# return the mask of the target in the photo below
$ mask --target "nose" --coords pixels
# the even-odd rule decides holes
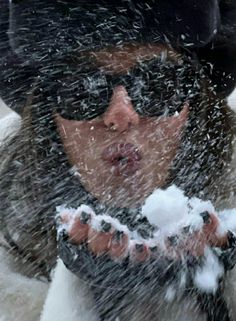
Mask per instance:
[[[138,125],[139,121],[139,115],[135,110],[132,104],[131,100],[125,87],[120,85],[114,88],[113,92],[108,108],[103,116],[103,120],[106,126],[111,129],[120,132],[126,131],[132,125]]]

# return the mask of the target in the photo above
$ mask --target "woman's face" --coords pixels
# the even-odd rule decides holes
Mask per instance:
[[[165,108],[163,113],[155,112],[153,117],[140,113],[137,107],[139,103],[137,99],[133,99],[129,93],[133,84],[125,82],[117,82],[112,88],[112,92],[108,100],[106,108],[103,113],[93,119],[83,120],[66,119],[65,116],[56,115],[56,121],[63,144],[71,165],[75,166],[81,182],[85,189],[97,198],[101,202],[111,206],[120,207],[136,207],[155,189],[163,186],[166,182],[171,164],[177,153],[188,116],[188,103],[183,101],[177,112],[167,114]],[[129,75],[137,64],[143,64],[157,57],[160,64],[160,56],[167,57],[167,61],[177,59],[173,53],[160,46],[125,46],[121,48],[113,48],[109,50],[93,53],[99,70],[110,77],[121,75]],[[152,99],[146,108],[158,106],[159,102]],[[158,92],[156,100],[160,100],[162,93]],[[130,77],[132,82],[136,81],[135,77]],[[99,109],[99,96],[96,103]],[[164,102],[168,110],[168,102]],[[159,81],[163,81],[159,74]],[[140,99],[146,98],[141,95]]]

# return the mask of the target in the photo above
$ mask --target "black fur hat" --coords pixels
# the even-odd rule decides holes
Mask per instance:
[[[16,1],[10,4],[9,32],[8,32],[10,47],[17,55],[28,61],[41,61],[49,57],[53,57],[59,53],[75,49],[80,50],[106,46],[112,44],[118,44],[129,41],[140,42],[152,42],[169,41],[173,45],[184,45],[194,47],[202,47],[212,39],[219,25],[219,9],[217,0],[184,0],[180,1],[172,0],[146,0],[122,0],[72,1],[42,0],[36,1],[30,0]]]

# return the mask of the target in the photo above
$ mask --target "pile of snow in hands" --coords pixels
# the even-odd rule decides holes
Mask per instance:
[[[201,230],[204,224],[203,219],[200,213],[206,212],[211,213],[218,217],[219,223],[216,234],[222,237],[229,230],[236,231],[236,209],[232,210],[225,210],[217,213],[214,207],[210,201],[203,201],[197,197],[188,198],[183,194],[185,193],[174,185],[165,190],[157,189],[147,198],[142,207],[142,215],[146,217],[151,224],[156,227],[153,238],[146,240],[142,239],[140,235],[135,231],[130,231],[127,226],[123,225],[116,219],[106,214],[102,215],[96,215],[91,207],[83,204],[78,209],[68,208],[64,206],[57,207],[58,217],[68,212],[71,219],[65,223],[61,223],[58,228],[58,234],[63,230],[69,231],[75,219],[83,212],[88,213],[92,218],[91,223],[91,227],[98,231],[101,229],[101,225],[104,221],[110,223],[114,229],[126,233],[129,237],[130,246],[135,242],[144,242],[149,246],[157,244],[162,247],[164,252],[166,246],[165,239],[170,236],[180,234],[184,227],[188,226],[190,229],[190,233]],[[211,293],[216,291],[218,287],[218,283],[224,272],[224,268],[210,247],[206,246],[204,254],[204,264],[198,267],[195,273],[194,282],[197,288],[204,292]]]

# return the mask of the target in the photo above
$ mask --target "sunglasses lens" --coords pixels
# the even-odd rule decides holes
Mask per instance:
[[[106,80],[106,77],[99,72],[91,73],[87,75],[82,73],[78,74],[69,75],[63,79],[57,89],[57,94],[59,109],[60,114],[64,117],[68,119],[72,119],[79,120],[85,119],[86,120],[94,118],[104,113],[108,105],[111,94],[111,90],[110,90]]]
[[[136,109],[139,114],[150,117],[164,115],[171,115],[178,111],[187,99],[188,89],[186,86],[186,80],[182,79],[187,76],[187,69],[183,71],[183,67],[178,67],[170,62],[166,63],[162,63],[156,59],[144,64],[140,64],[133,72],[133,78],[132,85],[129,89],[129,93]]]
[[[152,60],[139,63],[125,74],[119,75],[104,74],[99,70],[78,70],[78,65],[76,70],[67,68],[63,71],[59,81],[56,81],[56,93],[58,112],[64,117],[68,119],[82,120],[83,119],[88,120],[102,115],[108,107],[114,88],[121,85],[125,87],[132,101],[134,108],[140,115],[151,117],[165,115],[173,115],[176,111],[180,111],[184,103],[189,100],[189,96],[194,96],[198,90],[198,82],[192,68],[189,68],[188,63],[181,66],[177,65],[169,61],[163,62],[156,58]]]

